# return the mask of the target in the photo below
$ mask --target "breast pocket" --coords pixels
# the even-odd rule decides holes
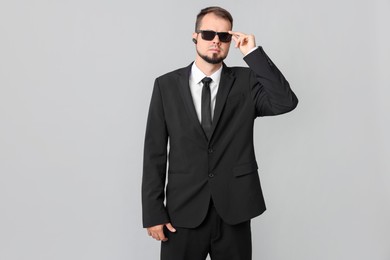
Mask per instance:
[[[233,172],[234,176],[238,177],[254,173],[257,173],[258,167],[256,160],[252,161],[252,162],[239,165],[233,168]]]

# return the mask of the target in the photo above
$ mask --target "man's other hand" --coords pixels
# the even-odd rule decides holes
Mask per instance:
[[[158,241],[160,241],[164,242],[168,240],[163,231],[165,225],[169,231],[172,232],[176,232],[176,229],[170,224],[172,223],[165,223],[167,224],[162,224],[150,227],[147,228],[147,232],[149,236],[151,236]]]

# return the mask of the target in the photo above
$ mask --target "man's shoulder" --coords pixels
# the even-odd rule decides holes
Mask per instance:
[[[157,77],[157,80],[160,81],[172,80],[176,80],[179,78],[177,77],[182,77],[189,78],[191,70],[191,67],[193,63],[192,63],[187,66],[170,71]],[[224,64],[224,71],[230,74],[237,75],[249,74],[251,71],[251,69],[247,67],[238,66],[234,66],[230,67]]]
[[[227,67],[230,69],[234,72],[249,72],[250,70],[250,68],[246,67],[238,66],[234,66],[232,67]]]
[[[179,76],[189,76],[189,74],[192,63],[191,64],[185,67],[179,68],[168,72],[157,77],[158,80],[165,80],[175,78]]]
[[[236,76],[238,75],[241,76],[246,74],[250,74],[251,73],[251,69],[247,67],[237,66],[235,66],[229,67],[225,65],[224,68],[224,70],[228,73],[232,74]]]

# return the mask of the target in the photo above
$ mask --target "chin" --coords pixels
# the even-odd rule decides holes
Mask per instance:
[[[218,64],[222,62],[226,57],[220,55],[215,53],[216,54],[202,56],[203,59],[207,62],[213,64]]]
[[[226,57],[227,56],[223,56],[219,53],[213,53],[208,55],[204,54],[202,54],[197,50],[199,56],[205,61],[211,64],[218,64],[222,62]]]

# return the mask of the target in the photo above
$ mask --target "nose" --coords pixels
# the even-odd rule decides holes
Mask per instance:
[[[212,43],[220,43],[220,40],[218,34],[216,34],[212,41],[214,42]]]

